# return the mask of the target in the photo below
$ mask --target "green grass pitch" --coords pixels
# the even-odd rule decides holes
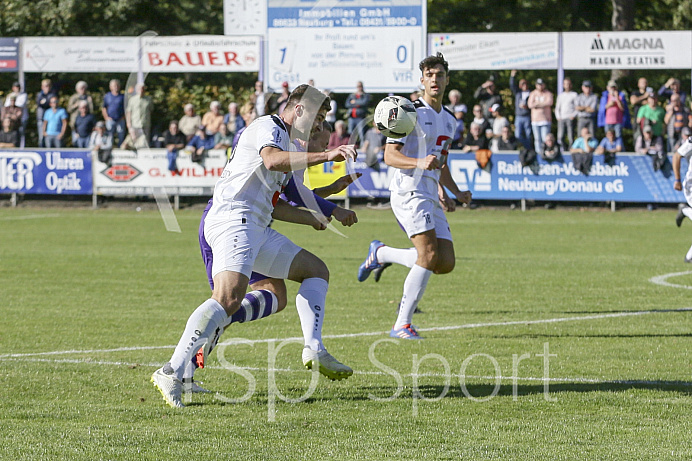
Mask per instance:
[[[221,341],[242,337],[250,342],[224,347],[196,377],[217,394],[192,397],[181,411],[167,407],[148,379],[156,367],[167,361],[190,313],[210,294],[196,242],[200,207],[177,212],[182,233],[167,232],[157,211],[19,208],[0,211],[0,459],[54,460],[215,459],[263,460],[322,459],[521,459],[692,459],[692,310],[692,268],[682,261],[692,239],[692,223],[674,226],[675,210],[610,212],[572,209],[516,211],[482,208],[448,214],[456,247],[456,270],[451,274],[432,278],[414,321],[426,340],[418,342],[387,340],[407,269],[394,266],[385,272],[380,283],[355,281],[370,240],[378,238],[393,246],[408,246],[390,211],[358,209],[360,222],[340,235],[277,222],[276,228],[326,261],[332,273],[323,334],[329,351],[356,370],[350,379],[336,383],[321,378],[306,400],[312,376],[300,363],[300,344],[281,340],[302,336],[293,300],[297,286],[289,282],[289,304],[284,312],[261,321],[230,327]],[[651,283],[650,278],[677,273],[661,280],[678,287]]]

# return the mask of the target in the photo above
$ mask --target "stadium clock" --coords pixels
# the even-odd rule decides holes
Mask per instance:
[[[266,24],[267,4],[267,0],[224,0],[224,17],[225,22],[224,27],[226,35],[264,35],[266,32]]]

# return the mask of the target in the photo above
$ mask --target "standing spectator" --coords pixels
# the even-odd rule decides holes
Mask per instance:
[[[169,128],[164,133],[164,145],[167,152],[168,166],[168,170],[172,172],[177,172],[177,159],[179,150],[184,148],[186,144],[186,137],[179,129],[178,121],[173,120],[169,122]]]
[[[535,86],[535,90],[531,92],[528,101],[528,106],[531,110],[531,122],[536,152],[540,154],[546,135],[551,131],[553,96],[553,94],[547,90],[544,82],[541,78],[537,78]]]
[[[600,101],[597,121],[599,127],[604,127],[606,131],[610,128],[614,130],[616,138],[622,138],[622,128],[631,128],[629,110],[627,105],[626,94],[623,92],[619,92],[617,84],[613,79],[607,82],[607,90],[603,92]]]
[[[562,150],[561,146],[558,143],[555,136],[551,133],[548,133],[543,144],[541,155],[543,159],[550,162],[560,158]]]
[[[555,115],[557,122],[557,143],[564,149],[564,139],[566,133],[569,147],[572,145],[574,140],[574,120],[577,116],[577,112],[575,102],[578,96],[576,92],[572,90],[572,83],[570,78],[563,79],[563,87],[564,91],[558,95],[556,100]]]
[[[633,139],[637,139],[640,134],[640,127],[638,123],[636,123],[637,115],[640,108],[647,103],[648,93],[653,92],[653,88],[648,88],[648,82],[646,78],[642,77],[638,79],[638,88],[632,92],[629,99],[631,110],[631,120],[636,120],[633,124],[634,135]]]
[[[2,119],[2,131],[0,131],[0,148],[14,148],[19,147],[19,134],[17,130],[12,130],[11,125],[11,121],[8,119]]]
[[[666,107],[666,113],[664,118],[664,122],[667,127],[667,147],[669,152],[673,152],[675,151],[674,147],[681,139],[683,127],[689,127],[692,120],[689,112],[683,105],[679,94],[675,93],[670,96],[670,102]]]
[[[214,136],[214,149],[226,149],[232,146],[233,142],[234,134],[231,134],[228,129],[226,123],[219,125],[219,130]],[[238,118],[242,119],[239,115]]]
[[[58,107],[58,97],[54,95],[50,97],[49,103],[50,108],[43,113],[43,139],[46,148],[60,148],[63,144],[63,139],[66,132],[68,115],[64,108]]]
[[[209,137],[213,137],[218,131],[220,125],[224,123],[224,116],[220,109],[221,106],[219,101],[212,101],[210,105],[210,110],[206,112],[202,118],[202,123],[206,128],[206,133]]]
[[[616,137],[615,130],[612,128],[606,128],[606,136],[601,141],[595,152],[597,155],[604,155],[604,164],[613,165],[615,161],[617,153],[624,150],[623,142],[621,137]]]
[[[275,97],[274,97],[272,92],[265,92],[264,89],[263,82],[259,80],[255,82],[255,91],[250,99],[254,106],[257,117],[270,114],[275,110],[277,106]]]
[[[6,119],[10,121],[12,131],[17,131],[18,133],[22,123],[22,118],[24,112],[22,108],[16,105],[16,95],[13,93],[8,96],[8,100],[9,104],[3,107],[0,111],[0,118],[3,122]]]
[[[36,111],[38,134],[38,147],[46,147],[43,139],[44,135],[44,112],[50,109],[50,98],[57,95],[50,79],[45,79],[41,81],[41,89],[36,98],[37,107]]]
[[[366,132],[365,139],[362,148],[365,153],[365,162],[367,166],[377,171],[381,170],[379,164],[383,158],[386,142],[386,138],[379,130],[376,123],[373,120],[373,126]]]
[[[349,144],[350,137],[347,131],[345,122],[341,120],[337,120],[335,124],[335,130],[331,133],[328,146],[328,150],[334,149],[340,146]]]
[[[18,134],[19,137],[20,147],[24,147],[24,137],[29,116],[26,92],[22,91],[20,83],[16,80],[12,85],[12,90],[5,100],[4,105],[6,107],[10,105],[10,97],[13,93],[15,96],[15,104],[17,107],[21,107],[23,112]]]
[[[494,80],[489,79],[478,87],[474,93],[474,98],[478,101],[482,108],[484,117],[488,119],[492,119],[491,109],[493,105],[497,104],[501,106],[502,104],[502,98],[496,91]]]
[[[153,109],[151,98],[145,95],[146,86],[142,83],[135,84],[135,95],[131,96],[127,101],[126,116],[128,134],[135,149],[149,146],[151,131],[151,117]]]
[[[179,131],[183,133],[187,137],[186,142],[193,138],[198,127],[202,124],[202,120],[200,116],[195,113],[195,109],[193,104],[189,103],[184,105],[184,114],[181,118],[178,124]]]
[[[251,100],[242,106],[240,110],[241,116],[245,122],[246,126],[247,126],[258,117],[258,113],[256,111],[256,106]],[[243,130],[242,129],[236,134],[237,137],[238,133]]]
[[[108,165],[109,167],[111,165],[113,141],[112,135],[106,129],[106,124],[101,121],[96,123],[95,128],[90,137],[87,147],[91,149],[93,154],[99,161]]]
[[[642,129],[646,126],[651,126],[652,128],[653,138],[663,136],[664,132],[665,118],[666,111],[658,105],[658,97],[656,93],[652,92],[648,94],[647,105],[641,107],[637,115],[637,121]]]
[[[657,171],[663,168],[667,160],[667,157],[664,150],[664,144],[662,136],[658,135],[655,135],[652,125],[645,125],[642,129],[642,135],[637,140],[635,144],[635,152],[644,155],[649,155],[652,159],[654,171]]]
[[[513,151],[519,149],[520,143],[511,131],[511,127],[509,125],[502,127],[502,132],[501,136],[498,140],[497,145],[497,151]]]
[[[213,149],[214,145],[214,139],[206,134],[207,132],[206,128],[203,125],[199,126],[195,136],[187,143],[187,149],[190,153],[192,162],[203,163],[207,150]]]
[[[73,135],[77,135],[73,146],[80,148],[87,148],[89,144],[89,140],[93,130],[94,130],[96,123],[94,115],[89,112],[89,104],[87,100],[80,100],[78,107],[78,114],[74,121]]]
[[[528,106],[528,100],[530,93],[528,86],[528,82],[524,79],[520,79],[517,85],[515,81],[517,70],[512,70],[510,76],[510,88],[515,98],[515,118],[514,120],[516,136],[526,150],[531,150],[531,112]]]
[[[491,108],[491,113],[494,117],[492,127],[492,141],[490,145],[491,150],[496,151],[498,150],[497,143],[498,145],[498,141],[502,135],[503,128],[510,126],[509,122],[506,117],[502,116],[502,107],[498,104],[494,104]]]
[[[469,133],[465,139],[464,143],[464,147],[462,149],[463,152],[475,152],[480,149],[489,149],[488,141],[487,137],[482,133],[482,127],[477,123],[473,122],[470,126]]]
[[[346,100],[345,106],[348,110],[348,132],[352,134],[356,131],[356,141],[359,142],[363,139],[364,133],[364,128],[361,124],[367,114],[367,110],[369,105],[371,96],[367,93],[364,92],[362,81],[358,81],[356,85],[356,91],[348,96]]]
[[[451,148],[458,149],[463,148],[464,134],[465,128],[463,119],[466,114],[466,106],[462,104],[457,104],[453,109],[456,120],[456,126],[451,146]],[[480,105],[479,108],[480,111]]]
[[[102,115],[105,121],[105,125],[106,129],[112,137],[114,143],[117,136],[117,145],[120,146],[124,143],[126,135],[125,98],[121,91],[121,85],[119,80],[114,79],[109,82],[109,92],[104,95],[102,110]]]
[[[333,130],[336,121],[337,111],[337,102],[333,98],[332,91],[325,89],[322,93],[330,98],[330,110],[326,113],[325,117],[325,121],[329,122]]]
[[[598,146],[598,142],[593,135],[587,126],[581,128],[581,136],[575,140],[570,150],[573,160],[574,168],[586,175],[588,175],[591,168],[594,152]]]
[[[475,123],[479,125],[481,132],[485,136],[489,131],[492,132],[492,127],[489,121],[483,115],[482,107],[478,104],[473,106],[472,112],[474,117],[471,124]]]
[[[595,135],[596,122],[598,103],[598,97],[593,92],[591,80],[585,80],[582,84],[582,93],[580,93],[575,101],[575,104],[577,112],[577,129],[580,134],[583,127],[587,127],[592,135]]]
[[[223,123],[226,127],[228,133],[232,140],[236,133],[241,129],[246,126],[245,122],[239,112],[237,103],[231,102],[228,106],[228,113],[224,116]]]
[[[88,113],[93,115],[94,109],[93,100],[91,95],[87,94],[88,84],[84,81],[79,81],[75,87],[76,93],[71,96],[68,101],[67,110],[70,117],[70,127],[72,131],[72,142],[75,146],[79,136],[76,132],[75,121],[79,113],[80,101],[86,101],[88,105]]]
[[[675,94],[679,95],[681,104],[684,106],[686,101],[686,94],[681,91],[681,85],[679,80],[675,78],[669,78],[666,82],[658,91],[658,95],[664,98],[664,101],[670,100],[671,96]]]
[[[276,103],[278,106],[277,113],[282,113],[285,107],[290,95],[289,84],[286,80],[282,84],[282,91],[277,98]]]

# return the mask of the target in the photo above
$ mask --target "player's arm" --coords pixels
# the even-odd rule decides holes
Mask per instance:
[[[322,152],[297,152],[285,151],[277,147],[271,146],[266,146],[261,149],[260,154],[267,169],[271,171],[280,171],[285,172],[294,171],[330,161],[335,161],[339,162],[347,160],[355,160],[358,156],[354,145],[342,145],[335,149]]]
[[[459,202],[467,204],[471,202],[472,196],[471,191],[460,191],[455,182],[452,176],[447,164],[444,164],[441,169],[440,174],[439,184],[444,187],[445,187],[451,191]]]
[[[272,214],[272,217],[277,220],[298,224],[309,225],[318,230],[325,230],[330,220],[330,219],[318,213],[313,213],[308,210],[295,207],[280,199],[277,203]]]
[[[363,173],[356,173],[354,174],[345,175],[335,181],[329,185],[313,189],[313,192],[317,195],[323,198],[326,198],[332,195],[339,193],[345,189],[357,179],[361,177]]]
[[[402,153],[403,144],[399,143],[387,143],[384,153],[384,161],[388,166],[400,169],[416,169],[433,170],[439,168],[439,162],[435,155],[428,155],[423,158],[412,158],[407,156]]]
[[[682,190],[681,176],[680,172],[681,160],[681,156],[677,150],[674,154],[672,162],[672,166],[675,180],[674,185],[674,189],[680,191]]]

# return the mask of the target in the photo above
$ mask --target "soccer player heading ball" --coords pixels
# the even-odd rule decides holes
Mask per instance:
[[[152,380],[170,406],[182,407],[183,375],[194,354],[202,347],[205,356],[229,319],[240,307],[246,293],[250,275],[254,270],[270,278],[294,280],[301,283],[296,300],[296,306],[304,326],[305,348],[302,355],[304,365],[310,368],[319,365],[320,372],[333,379],[341,379],[352,375],[352,370],[331,356],[323,346],[321,334],[328,283],[328,270],[323,262],[268,226],[276,209],[282,216],[276,218],[309,225],[318,219],[308,211],[300,210],[278,200],[290,177],[291,171],[330,161],[355,160],[357,154],[354,145],[347,145],[325,152],[291,152],[291,142],[301,138],[306,144],[311,132],[320,130],[326,113],[330,109],[329,100],[316,89],[307,85],[300,85],[291,94],[281,115],[260,117],[247,127],[241,136],[214,190],[213,204],[205,220],[204,235],[213,252],[212,272],[214,287],[211,298],[202,303],[191,315],[169,362],[152,375]]]
[[[388,138],[384,156],[385,164],[396,169],[390,184],[392,210],[413,244],[412,248],[401,249],[389,247],[377,240],[371,242],[366,259],[359,269],[358,280],[362,282],[374,271],[377,282],[383,269],[394,263],[412,268],[405,280],[397,319],[390,333],[391,337],[406,339],[422,339],[412,325],[412,316],[423,294],[432,273],[443,274],[451,272],[455,264],[455,254],[450,230],[443,209],[454,210],[455,204],[447,195],[442,185],[451,191],[459,202],[467,203],[471,202],[471,192],[458,189],[446,164],[447,150],[452,141],[456,125],[454,114],[442,105],[445,90],[449,82],[448,64],[441,53],[424,59],[419,65],[422,75],[420,80],[423,87],[423,96],[414,102],[417,112],[417,124],[412,133],[400,139]]]

